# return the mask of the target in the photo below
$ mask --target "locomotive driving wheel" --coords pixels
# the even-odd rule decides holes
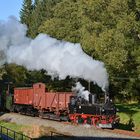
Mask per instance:
[[[97,128],[99,128],[99,124],[98,126],[99,122],[99,118],[95,117],[93,117],[91,118],[92,122],[92,125]]]
[[[84,123],[84,119],[80,116],[78,116],[77,120],[78,124],[83,124]]]
[[[92,123],[92,118],[91,117],[87,117],[86,122],[87,124],[91,125]]]

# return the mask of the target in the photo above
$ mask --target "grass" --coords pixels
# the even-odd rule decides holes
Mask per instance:
[[[18,125],[17,124],[5,121],[0,121],[0,125],[3,126],[1,131],[3,132],[1,133],[7,135],[7,133],[9,137],[14,138],[17,140],[22,139],[22,135],[20,134],[24,134],[23,133],[22,129],[28,126]],[[28,140],[30,139],[23,136],[23,140]],[[14,131],[17,132],[19,133],[15,133],[15,137],[14,135]],[[9,129],[7,132],[7,127]]]
[[[120,119],[120,123],[119,128],[121,129],[133,131],[139,133],[140,133],[140,104],[136,104],[136,103],[134,104],[117,104],[117,108],[119,109],[118,115],[119,113]]]
[[[50,131],[57,132],[53,127],[47,127],[35,125],[31,125],[29,126],[25,125],[21,125],[11,122],[8,120],[2,120],[4,121],[0,121],[0,125],[3,126],[2,129],[2,134],[3,134],[7,135],[7,129],[5,128],[11,129],[8,131],[8,136],[11,136],[9,137],[14,138],[14,132],[13,131],[18,132],[19,134],[16,134],[15,140],[17,140],[22,139],[22,137],[20,134],[24,134],[25,135],[32,138],[39,140],[41,140],[49,136],[50,136]],[[29,138],[24,137],[23,136],[23,140],[29,140]],[[40,136],[44,136],[44,138],[42,137]],[[13,130],[12,132],[11,130],[12,130]]]
[[[17,132],[21,132],[21,129],[24,127],[21,125],[17,125],[17,124],[4,121],[0,121],[0,125],[15,131]]]

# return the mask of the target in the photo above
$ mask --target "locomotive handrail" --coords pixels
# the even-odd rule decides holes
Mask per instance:
[[[4,126],[0,125],[0,135],[2,139],[3,137],[3,140],[18,140],[18,139],[20,135],[20,140],[34,140],[32,138],[25,135],[21,133],[15,131]],[[12,136],[11,134],[12,132]]]

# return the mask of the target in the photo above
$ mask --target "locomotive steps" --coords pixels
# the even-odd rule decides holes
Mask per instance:
[[[83,125],[73,125],[60,122],[54,121],[43,119],[42,119],[35,117],[26,116],[14,113],[7,113],[5,114],[0,116],[0,120],[8,120],[13,123],[20,124],[18,125],[39,126],[43,126],[48,128],[50,127],[57,132],[64,134],[72,135],[73,136],[96,137],[105,137],[122,138],[128,138],[126,139],[132,138],[133,140],[140,139],[140,135],[136,135],[128,132],[129,133],[119,131],[118,130],[116,134],[115,131],[117,130],[107,130],[97,129],[92,126],[84,125],[84,128]]]

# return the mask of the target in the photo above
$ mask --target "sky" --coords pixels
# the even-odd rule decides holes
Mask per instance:
[[[0,20],[7,20],[9,16],[13,16],[17,17],[18,20],[19,18],[19,13],[21,9],[23,1],[24,0],[0,0]]]

